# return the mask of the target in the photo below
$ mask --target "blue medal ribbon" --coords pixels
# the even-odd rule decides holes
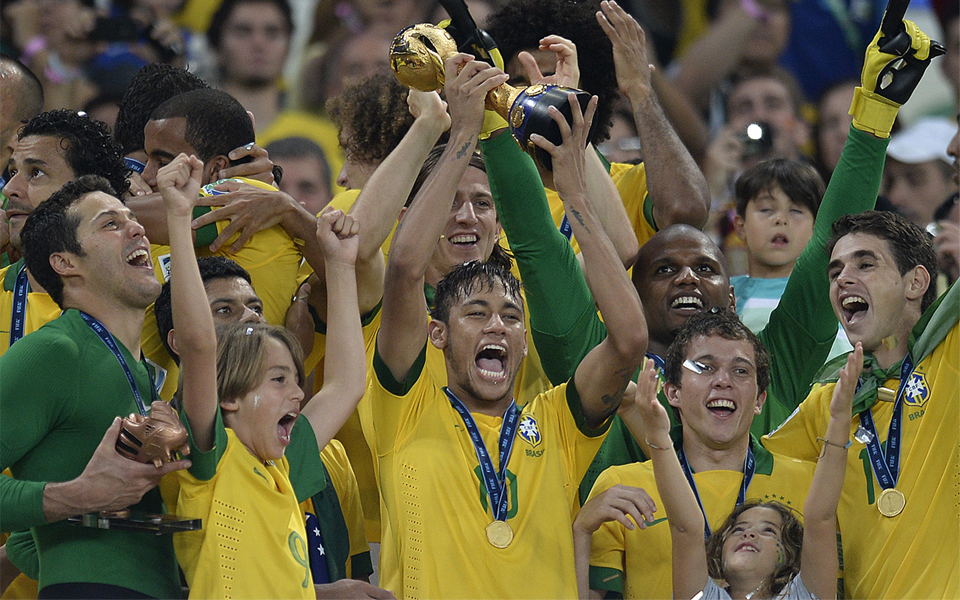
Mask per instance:
[[[870,434],[866,446],[872,469],[878,482],[883,489],[895,488],[898,480],[902,429],[903,397],[909,377],[913,370],[913,360],[908,352],[902,363],[899,384],[894,407],[894,412],[890,423],[886,445],[886,453],[883,452],[870,407],[859,413],[860,426]]]
[[[107,329],[100,321],[84,312],[79,311],[81,317],[94,332],[114,355],[124,372],[133,393],[139,413],[145,417],[147,414],[146,409],[132,373],[120,350],[119,346]],[[152,400],[158,399],[155,387],[152,380],[152,376],[149,368],[147,368],[148,377],[151,379],[150,385]]]
[[[123,159],[126,167],[132,171],[137,173],[142,174],[145,169],[145,164],[137,160],[132,158],[127,157]]]
[[[646,352],[645,356],[650,359],[653,360],[656,367],[660,373],[665,373],[665,360],[660,356],[654,353]]]
[[[569,240],[571,239],[572,235],[572,228],[568,220],[566,215],[564,215],[559,228],[560,233]]]
[[[712,531],[693,476],[693,472],[685,456],[682,446],[676,453],[685,476],[696,498],[701,511],[704,517],[704,535],[705,539],[710,537]],[[755,460],[752,448],[748,445],[747,452],[744,463],[743,478],[735,506],[740,506],[745,502],[747,490],[754,475],[755,471]]]
[[[495,520],[505,521],[508,510],[508,500],[506,474],[507,466],[512,452],[519,423],[520,412],[517,408],[515,401],[511,401],[505,412],[499,438],[499,472],[495,469],[478,428],[471,414],[462,402],[448,388],[443,387],[453,407],[461,416],[475,449],[483,475],[492,514]]]
[[[28,277],[23,264],[18,274],[15,283],[13,293],[13,301],[9,345],[11,346],[17,341],[23,337],[25,326],[25,317],[29,284]]]

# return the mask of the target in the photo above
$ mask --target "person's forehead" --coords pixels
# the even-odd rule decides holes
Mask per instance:
[[[94,220],[104,213],[119,213],[128,216],[133,216],[132,211],[123,204],[119,199],[104,192],[99,191],[95,191],[83,195],[74,203],[70,206],[69,210],[74,211],[79,217],[81,221],[81,225],[88,223]]]
[[[460,296],[455,304],[458,307],[469,305],[484,303],[498,308],[508,305],[513,305],[522,310],[522,300],[509,294],[502,282],[498,280],[494,282],[492,287],[486,283],[478,280],[474,282],[467,291],[467,293]]]
[[[831,254],[831,260],[840,260],[853,257],[864,252],[871,252],[885,259],[889,262],[893,263],[893,249],[890,242],[871,233],[858,232],[846,234],[838,239]]]
[[[697,229],[684,227],[680,228],[663,230],[654,236],[641,248],[640,255],[645,264],[650,265],[664,261],[684,264],[701,260],[705,258],[721,263],[720,251],[710,238]]]
[[[246,300],[253,298],[259,299],[254,289],[250,283],[241,277],[237,276],[229,276],[210,279],[204,282],[204,287],[208,297],[208,300],[212,301],[226,298]]]
[[[782,515],[776,510],[768,506],[756,506],[745,510],[738,516],[737,522],[761,522],[763,521],[772,523],[780,527],[783,522]]]
[[[30,135],[19,140],[13,152],[12,159],[18,163],[41,162],[50,167],[62,167],[68,169],[72,178],[73,172],[66,160],[65,143],[64,139],[58,136],[46,135]]]
[[[751,364],[755,364],[755,350],[752,343],[745,339],[730,339],[715,334],[713,335],[702,335],[692,338],[687,348],[687,359],[696,359],[711,356],[726,362],[747,362]]]
[[[186,140],[186,117],[172,117],[167,119],[149,120],[144,129],[144,137],[145,149],[148,154],[160,150],[168,150],[168,148],[185,146],[193,149]]]
[[[237,4],[231,12],[226,21],[226,26],[248,25],[264,27],[280,25],[284,25],[284,20],[282,12],[277,5],[271,2],[253,0]]]
[[[789,91],[784,83],[776,78],[768,77],[756,78],[745,81],[736,86],[730,93],[730,104],[734,106],[743,103],[751,101],[770,99],[781,99],[786,101],[790,101],[790,96]]]

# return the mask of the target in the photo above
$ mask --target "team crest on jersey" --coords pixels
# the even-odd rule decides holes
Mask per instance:
[[[930,392],[928,382],[924,372],[913,371],[909,376],[905,386],[903,398],[905,405],[913,407],[922,407],[929,398]]]
[[[537,423],[534,417],[530,415],[525,415],[521,417],[518,427],[518,435],[533,447],[537,447],[541,443],[542,439]]]

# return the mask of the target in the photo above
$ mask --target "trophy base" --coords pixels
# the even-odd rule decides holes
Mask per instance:
[[[187,519],[165,514],[152,514],[133,511],[101,511],[89,513],[68,518],[68,522],[79,526],[100,529],[108,529],[154,533],[158,535],[175,533],[187,531],[196,531],[202,529],[202,519]]]
[[[532,85],[522,91],[510,108],[508,121],[511,132],[519,144],[535,161],[538,165],[548,171],[552,171],[552,158],[549,153],[532,143],[529,138],[531,134],[538,133],[557,146],[562,145],[562,138],[559,127],[547,110],[551,106],[558,108],[569,124],[572,119],[572,113],[568,98],[569,93],[574,93],[580,105],[581,112],[585,111],[592,95],[583,91],[555,85]],[[594,120],[587,139],[592,139],[598,123]]]

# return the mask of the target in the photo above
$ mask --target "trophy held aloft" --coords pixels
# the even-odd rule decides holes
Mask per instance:
[[[583,91],[561,86],[536,84],[522,88],[503,84],[489,92],[486,98],[486,107],[500,115],[508,124],[512,135],[521,147],[542,167],[549,171],[553,169],[550,154],[530,142],[530,135],[534,133],[541,135],[556,145],[562,145],[562,138],[558,126],[548,112],[549,106],[556,106],[570,123],[572,116],[568,96],[571,92],[576,94],[581,111],[585,111],[591,96]],[[417,24],[402,30],[395,38],[391,46],[390,55],[391,66],[399,81],[409,87],[424,91],[439,91],[445,86],[444,62],[459,51],[472,52],[472,47],[458,49],[458,43],[446,29],[430,24]],[[590,137],[592,138],[596,122],[591,125]]]

